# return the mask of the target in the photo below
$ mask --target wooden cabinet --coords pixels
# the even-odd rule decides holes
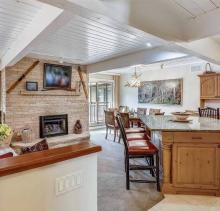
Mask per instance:
[[[173,144],[173,185],[176,187],[188,188],[203,189],[214,189],[218,190],[220,186],[219,185],[219,169],[220,163],[219,150],[218,145],[214,144],[178,144]]]
[[[218,96],[218,77],[214,75],[210,76],[202,76],[200,80],[200,97],[203,98],[214,98]]]
[[[162,148],[163,178],[162,193],[181,194],[198,194],[213,195],[220,196],[220,136],[219,132],[193,131],[175,131],[169,132],[165,131],[167,132],[162,132]]]
[[[204,107],[205,103],[205,99],[206,100],[220,99],[220,74],[214,73],[216,74],[199,75],[200,79],[200,106],[203,107]]]
[[[217,78],[217,96],[220,97],[220,75],[218,75]]]

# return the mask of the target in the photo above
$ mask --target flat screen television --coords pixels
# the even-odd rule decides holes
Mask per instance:
[[[72,68],[71,66],[67,66],[52,64],[45,63],[44,66],[44,80],[43,85],[44,89],[70,89],[71,87],[71,82]]]

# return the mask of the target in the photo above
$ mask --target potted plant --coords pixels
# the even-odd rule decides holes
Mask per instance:
[[[0,124],[0,148],[5,148],[10,146],[11,141],[13,134],[12,129],[6,124]]]

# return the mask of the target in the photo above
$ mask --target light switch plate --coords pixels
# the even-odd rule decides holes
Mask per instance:
[[[82,171],[78,171],[71,174],[66,175],[58,178],[56,178],[55,185],[56,192],[56,196],[59,196],[61,194],[65,194],[63,193],[69,192],[73,190],[82,186],[83,178],[82,178],[83,176]]]

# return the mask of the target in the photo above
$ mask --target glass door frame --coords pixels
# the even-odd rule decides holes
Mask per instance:
[[[89,82],[89,125],[92,126],[97,126],[104,125],[104,118],[102,119],[100,119],[99,112],[100,107],[104,106],[104,107],[103,111],[108,108],[110,108],[114,106],[115,104],[115,82],[112,80],[107,81],[103,81],[99,80],[101,81]],[[103,84],[107,87],[105,87],[104,102],[99,102],[98,95],[98,85],[101,85],[99,84]],[[96,88],[96,102],[91,102],[91,86],[93,83]],[[111,84],[112,88],[112,101],[113,102],[108,102],[108,90],[107,88],[108,84]],[[92,113],[92,109],[94,109],[93,113],[96,113],[93,115]],[[91,122],[91,119],[95,120]],[[110,105],[108,104],[110,103]],[[92,118],[92,114],[93,116]]]

